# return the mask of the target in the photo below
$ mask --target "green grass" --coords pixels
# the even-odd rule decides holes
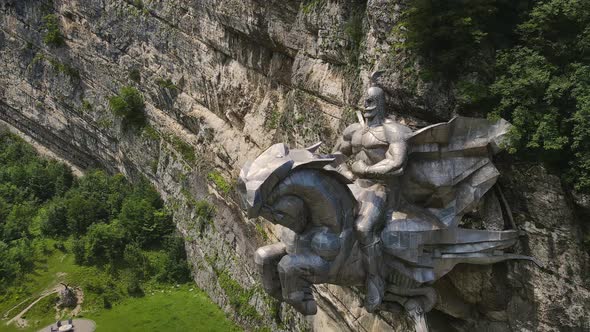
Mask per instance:
[[[159,132],[149,125],[146,125],[143,129],[142,136],[154,141],[159,141],[160,137],[160,136]]]
[[[75,264],[73,255],[53,248],[54,240],[47,240],[47,246],[50,250],[46,259],[38,262],[34,273],[28,275],[21,286],[0,297],[0,317],[8,310],[26,299],[24,303],[10,313],[9,318],[13,317],[37,298],[42,291],[55,285],[59,282],[64,282],[71,286],[81,286],[84,292],[84,299],[81,316],[96,321],[98,331],[154,331],[158,330],[175,331],[242,331],[228,319],[220,308],[209,299],[207,295],[192,284],[188,284],[175,287],[154,282],[149,282],[144,286],[145,296],[136,298],[125,296],[124,291],[126,284],[124,278],[117,280],[111,278],[108,273],[94,266],[80,266]],[[25,329],[18,329],[14,325],[6,326],[6,320],[0,320],[0,332],[22,332],[37,331],[55,320],[55,311],[52,304],[57,294],[52,294],[43,299],[30,309],[25,316],[31,326]],[[104,309],[103,297],[108,294],[116,298],[111,309]],[[161,259],[156,253],[149,253],[150,260]],[[71,241],[65,241],[66,248],[71,248]],[[100,295],[101,287],[106,290]]]
[[[267,129],[277,129],[281,119],[281,115],[283,115],[275,108],[274,108],[269,112],[267,113],[265,118],[264,127]]]
[[[193,146],[188,143],[184,141],[179,137],[173,134],[167,134],[163,136],[166,141],[169,142],[176,151],[181,154],[182,158],[187,162],[191,163],[195,163],[196,159],[195,150]]]
[[[228,298],[230,303],[235,309],[240,316],[261,322],[262,318],[256,310],[257,309],[248,303],[254,294],[254,289],[245,289],[225,271],[216,271],[219,284]]]
[[[82,111],[87,112],[89,112],[93,110],[92,104],[86,99],[83,99],[82,102]]]
[[[301,8],[304,14],[308,14],[312,12],[319,7],[323,5],[324,0],[307,0],[301,3]]]
[[[19,283],[19,286],[11,288],[6,294],[0,295],[0,318],[7,311],[25,299],[31,297],[31,299],[27,301],[27,305],[38,297],[40,293],[49,288],[63,282],[73,286],[83,285],[88,280],[87,276],[100,277],[107,274],[94,266],[81,266],[74,264],[74,255],[70,252],[65,253],[59,250],[53,248],[53,244],[59,241],[49,239],[45,239],[49,254],[43,259],[37,261],[34,272],[27,275],[23,282]],[[71,239],[63,242],[67,248],[71,248]],[[16,314],[14,309],[9,315]],[[92,295],[90,295],[89,300],[92,300]],[[88,304],[87,299],[85,299],[85,304]],[[23,309],[26,305],[22,305]]]
[[[232,187],[232,186],[220,173],[216,171],[213,171],[208,173],[207,178],[214,183],[216,187],[222,194],[226,195],[231,191]]]
[[[97,325],[97,332],[104,331],[114,332],[119,331],[241,331],[241,329],[229,321],[224,314],[202,291],[187,285],[176,288],[165,288],[152,294],[148,293],[142,298],[129,298],[114,306],[109,310],[103,310],[94,314],[90,314],[85,317],[95,321]]]
[[[29,324],[29,328],[26,330],[34,331],[38,330],[46,326],[55,322],[55,305],[57,298],[57,294],[51,294],[41,300],[32,307],[23,317],[26,318]],[[22,331],[24,330],[15,329],[18,331]]]
[[[35,300],[44,290],[52,287],[61,282],[74,286],[82,284],[88,275],[100,276],[105,273],[94,267],[79,266],[74,264],[74,258],[72,254],[53,249],[53,244],[58,241],[46,239],[46,247],[50,250],[45,259],[37,261],[34,272],[26,276],[24,281],[16,288],[11,288],[8,293],[0,295],[0,317],[14,306],[19,306],[10,312],[9,318],[13,317]],[[51,305],[57,294],[52,294],[41,300],[26,313],[24,317],[28,320],[30,326],[26,329],[18,329],[14,325],[6,326],[4,320],[0,320],[0,332],[17,332],[36,331],[54,321],[55,311]],[[85,297],[84,307],[93,310],[97,305],[97,295],[86,292]],[[25,300],[23,304],[17,305]]]
[[[62,272],[70,274],[76,267],[73,263],[73,255],[64,253],[58,250],[53,249],[50,255],[45,259],[37,262],[34,272],[28,275],[18,288],[13,288],[6,294],[0,295],[0,316],[4,315],[5,312],[28,297],[36,298],[43,290],[54,285],[63,280],[57,276],[58,272]],[[56,241],[52,240],[47,240],[46,246],[51,248]]]
[[[171,79],[166,79],[158,78],[157,80],[156,78],[156,83],[161,87],[165,89],[174,90],[178,90],[178,87],[173,83]]]
[[[109,309],[102,309],[87,313],[83,313],[83,318],[95,320],[97,327],[96,332],[139,331],[243,331],[239,327],[226,318],[224,312],[211,301],[206,294],[192,285],[182,285],[178,288],[169,286],[146,292],[145,297],[133,298],[126,298]],[[50,295],[32,308],[27,318],[35,321],[35,325],[25,329],[19,329],[13,326],[7,326],[0,322],[0,332],[16,332],[35,331],[53,322],[53,308],[49,306],[54,297]],[[51,309],[49,313],[43,310]]]

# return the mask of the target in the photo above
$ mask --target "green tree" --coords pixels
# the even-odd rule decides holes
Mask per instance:
[[[145,106],[143,97],[139,91],[133,87],[129,86],[123,86],[120,90],[118,95],[114,96],[109,99],[109,105],[113,113],[123,118],[123,123],[125,126],[129,125],[140,128],[146,125]]]
[[[63,163],[53,160],[52,160],[47,163],[46,169],[48,177],[52,179],[51,190],[52,188],[51,194],[52,193],[51,197],[56,196],[63,196],[69,189],[72,185],[74,181],[74,177],[71,170],[69,166]]]
[[[108,186],[108,194],[106,200],[110,213],[110,218],[116,218],[120,212],[123,202],[126,197],[130,195],[133,189],[131,185],[121,173],[109,177]]]
[[[85,256],[85,261],[90,264],[106,264],[104,263],[114,264],[121,259],[124,248],[124,233],[118,221],[114,221],[108,224],[104,223],[97,223],[90,226],[86,235],[84,238]]]
[[[4,216],[8,215],[13,204],[15,203],[24,201],[26,197],[26,193],[22,191],[19,187],[12,183],[8,183],[0,183],[0,195],[5,203],[5,212]]]
[[[28,239],[18,239],[7,243],[0,240],[0,291],[2,291],[16,280],[21,278],[28,272],[32,271],[34,264],[34,259],[35,255]]]
[[[108,217],[108,211],[104,203],[94,196],[86,197],[79,195],[73,195],[66,200],[67,212],[67,221],[70,232],[79,235],[84,234],[86,231],[93,223],[106,222]]]
[[[158,280],[165,282],[173,282],[182,283],[190,281],[190,270],[187,262],[187,258],[183,238],[176,236],[167,236],[164,242],[163,248],[167,255],[165,260],[164,267],[161,271]]]
[[[159,194],[147,180],[143,179],[134,184],[134,186],[131,195],[140,197],[147,200],[149,203],[157,209],[161,209],[164,205],[162,200]]]
[[[134,279],[142,280],[150,275],[150,265],[149,260],[139,244],[135,243],[128,243],[125,247],[123,256],[129,267],[132,275]]]
[[[86,263],[85,238],[77,238],[73,240],[72,248],[72,252],[74,256],[75,263],[79,265],[82,265]]]
[[[59,199],[55,199],[39,210],[37,216],[39,219],[41,234],[53,237],[65,237],[70,234],[68,226],[67,215],[67,208],[63,200]]]
[[[36,261],[48,255],[49,251],[45,237],[73,237],[72,251],[76,264],[101,265],[106,271],[103,276],[88,276],[87,289],[100,295],[107,307],[116,302],[125,291],[124,286],[127,282],[127,294],[142,295],[142,283],[152,278],[173,281],[188,281],[188,269],[182,239],[178,239],[173,243],[166,239],[174,230],[174,224],[157,191],[144,179],[131,186],[122,174],[111,176],[100,170],[89,171],[82,177],[74,179],[70,170],[66,165],[40,158],[30,146],[14,135],[0,132],[0,190],[0,294],[5,292],[7,287],[20,283],[28,273],[32,272]],[[156,252],[148,254],[144,247]]]
[[[71,172],[66,165],[51,161],[41,159],[18,167],[22,172],[18,180],[20,186],[27,189],[36,197],[41,201],[45,201],[56,195],[63,195],[67,189],[71,186],[73,179]]]
[[[56,15],[52,14],[49,14],[43,17],[43,21],[45,30],[45,34],[43,38],[44,42],[48,45],[55,47],[59,47],[65,45],[65,41],[63,36],[59,28],[58,19]]]
[[[159,210],[151,203],[149,198],[144,198],[134,195],[125,199],[119,217],[127,235],[130,240],[139,243],[142,247],[158,245],[164,236],[172,232],[173,226],[170,215],[164,210]]]
[[[437,81],[456,93],[456,111],[461,114],[488,113],[491,118],[503,117],[513,123],[514,127],[510,134],[512,150],[518,157],[543,162],[562,172],[568,184],[581,192],[590,192],[590,102],[590,86],[589,82],[590,64],[590,7],[585,0],[561,0],[515,1],[505,0],[447,1],[411,0],[392,33],[399,42],[394,45],[392,54],[395,64],[400,67],[407,86],[416,86],[417,78],[426,81]]]
[[[409,52],[406,56],[413,60],[416,56],[420,57],[425,67],[421,74],[424,79],[429,80],[443,78],[448,81],[456,80],[464,73],[478,72],[489,78],[489,65],[481,62],[495,48],[504,48],[512,44],[515,38],[512,30],[528,7],[530,1],[492,0],[467,0],[447,1],[413,0],[408,3],[407,9],[402,13],[400,21],[392,31],[395,37],[401,41],[394,45],[395,52]]]
[[[0,292],[6,291],[5,289],[12,281],[16,277],[19,268],[16,262],[12,261],[9,257],[9,247],[7,243],[0,241]]]
[[[19,203],[14,205],[9,213],[3,226],[3,230],[2,239],[7,242],[22,238],[28,238],[30,235],[29,227],[36,213],[36,206],[30,202],[26,202],[24,203]]]
[[[565,170],[568,182],[577,190],[590,192],[590,145],[587,140],[590,136],[590,81],[589,77],[590,71],[590,9],[586,1],[572,0],[547,0],[537,2],[526,21],[518,26],[521,45],[504,51],[498,55],[497,66],[497,80],[491,87],[499,102],[492,115],[505,117],[515,125],[512,135],[513,151],[547,162]]]

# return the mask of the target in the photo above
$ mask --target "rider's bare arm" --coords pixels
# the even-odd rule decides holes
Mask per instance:
[[[342,136],[337,143],[333,149],[333,153],[339,153],[343,154],[347,156],[352,156],[352,146],[351,142],[353,134],[358,130],[361,129],[361,124],[356,123],[347,127],[344,131]]]
[[[384,159],[372,165],[361,164],[352,166],[353,171],[358,174],[362,174],[368,177],[378,177],[384,175],[394,176],[403,174],[403,168],[407,158],[407,149],[408,151],[407,139],[412,132],[410,128],[390,121],[386,121],[383,126],[385,135],[389,144]]]
[[[374,176],[383,175],[392,175],[401,174],[404,165],[406,160],[407,148],[407,143],[404,141],[398,141],[390,144],[388,149],[385,155],[385,159],[373,165],[366,167],[363,173],[367,175],[376,175]]]
[[[351,141],[354,133],[363,127],[360,124],[356,123],[349,126],[345,129],[343,134],[335,146],[333,150],[333,154],[340,154],[349,157],[353,154]],[[345,161],[348,158],[337,158],[338,162],[337,168],[338,172],[342,174],[350,180],[353,181],[355,177],[353,173],[349,169]]]

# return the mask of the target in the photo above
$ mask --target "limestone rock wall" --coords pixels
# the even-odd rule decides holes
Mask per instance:
[[[97,166],[135,178],[142,175],[150,179],[173,210],[179,231],[183,234],[197,285],[248,330],[267,328],[272,330],[405,331],[411,326],[404,316],[391,314],[369,315],[362,308],[358,290],[323,285],[315,288],[321,311],[317,316],[305,318],[269,299],[261,289],[251,255],[257,247],[274,239],[272,225],[246,220],[236,205],[234,197],[223,189],[224,182],[231,184],[242,164],[278,140],[299,147],[322,140],[329,151],[340,130],[353,121],[370,73],[376,69],[388,69],[384,77],[390,107],[407,125],[418,126],[452,117],[453,91],[431,84],[418,84],[411,95],[393,60],[390,31],[403,4],[401,0],[57,0],[0,0],[0,120],[22,135],[81,170]],[[428,316],[433,330],[546,331],[572,331],[590,327],[587,316],[590,303],[588,288],[588,256],[581,233],[582,218],[568,193],[563,191],[558,179],[537,165],[513,165],[508,161],[500,161],[504,172],[500,181],[519,227],[527,232],[517,251],[536,256],[546,265],[541,270],[525,263],[512,262],[486,267],[461,267],[436,285],[441,295],[439,306]],[[149,128],[140,132],[126,129],[108,109],[108,99],[126,84],[136,87],[145,97]],[[55,15],[66,45],[53,48],[44,43],[46,15]],[[200,200],[216,205],[216,213],[212,223],[201,216]]]

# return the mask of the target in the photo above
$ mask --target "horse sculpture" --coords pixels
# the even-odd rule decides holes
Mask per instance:
[[[372,260],[385,282],[385,293],[376,310],[397,311],[406,310],[417,320],[433,308],[438,298],[431,284],[446,274],[458,263],[479,264],[491,264],[512,259],[534,260],[529,257],[508,253],[504,250],[515,244],[519,235],[518,230],[483,230],[465,229],[458,226],[464,214],[476,209],[481,199],[494,185],[499,175],[491,160],[492,155],[501,150],[502,140],[511,125],[503,120],[493,122],[483,119],[457,117],[448,122],[430,126],[409,134],[406,139],[408,156],[403,171],[395,183],[399,193],[396,205],[388,204],[379,215],[378,238],[375,253],[369,257],[362,251],[355,223],[359,215],[370,212],[376,198],[375,188],[370,181],[359,179],[353,181],[337,170],[344,161],[340,155],[323,155],[316,153],[319,143],[307,149],[290,149],[281,143],[272,146],[241,170],[239,184],[244,207],[251,218],[260,216],[273,223],[282,225],[281,241],[258,249],[254,259],[261,271],[263,288],[272,296],[291,305],[303,315],[314,315],[318,310],[312,291],[312,284],[326,283],[347,286],[364,286],[367,278],[366,260]]]

